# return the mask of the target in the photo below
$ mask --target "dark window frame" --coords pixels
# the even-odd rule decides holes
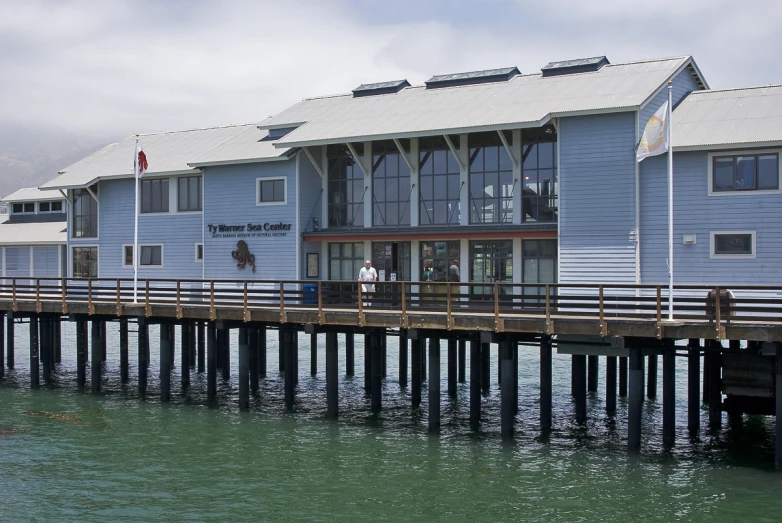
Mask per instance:
[[[430,138],[419,141],[419,225],[456,225],[460,224],[461,168],[459,162],[450,149],[444,139]],[[445,195],[437,188],[445,188]],[[443,155],[442,159],[438,161],[437,155]],[[443,218],[441,211],[446,211]]]
[[[716,258],[756,258],[756,233],[753,231],[711,231],[710,251],[711,257]],[[746,251],[724,250],[720,251],[720,239],[729,239],[733,237],[734,242],[740,238],[745,238],[747,247]]]
[[[558,219],[558,198],[557,191],[558,175],[557,154],[558,140],[557,135],[553,128],[545,127],[535,129],[523,130],[521,134],[521,189],[522,222],[529,223],[556,223]],[[550,156],[543,153],[543,147],[546,143],[551,145]]]
[[[72,238],[98,238],[98,203],[92,195],[87,189],[75,189],[73,192],[73,216],[72,223],[73,225]],[[97,194],[97,185],[94,185],[91,189],[93,193]]]
[[[169,201],[170,189],[169,178],[154,178],[150,179],[141,179],[140,188],[141,193],[140,198],[140,214],[151,214],[170,213]]]
[[[419,243],[419,253],[420,281],[449,282],[447,281],[455,282],[459,281],[452,272],[450,268],[454,260],[461,262],[461,240],[421,240]],[[438,244],[444,244],[444,253],[438,252]],[[431,276],[427,276],[427,269],[431,267]],[[459,270],[459,275],[461,275],[461,266]]]
[[[357,160],[352,155],[346,146],[327,146],[328,182],[327,186],[328,202],[327,206],[328,218],[328,227],[335,228],[364,227],[364,205],[366,194],[365,176]],[[363,144],[354,144],[357,154],[363,156]]]
[[[373,226],[388,227],[409,226],[411,213],[412,182],[410,169],[393,142],[374,142],[372,146],[373,160],[372,170]]]
[[[512,162],[499,137],[496,133],[477,133],[469,136],[469,224],[513,224],[513,194],[516,189],[513,177]],[[488,195],[487,188],[496,189],[496,194]],[[480,194],[472,189],[480,186]]]
[[[74,278],[98,278],[98,246],[72,246],[72,270]],[[77,259],[77,253],[79,256]]]
[[[779,162],[779,153],[757,153],[753,154],[716,155],[711,158],[711,193],[730,193],[760,191],[777,191],[780,189]],[[776,184],[772,187],[760,187],[760,157],[774,157],[776,160]],[[740,158],[745,159],[752,159],[754,163],[754,170],[753,177],[754,187],[742,187],[739,181],[739,170],[738,166]],[[718,162],[724,162],[727,160],[732,160],[732,182],[730,187],[718,188],[717,184]]]
[[[346,280],[350,281],[357,280],[359,272],[368,256],[366,256],[364,242],[333,242],[328,244],[328,262],[329,280]],[[342,274],[343,270],[342,263],[348,261],[352,263],[351,270],[351,274]],[[338,262],[339,274],[335,276],[332,265],[334,262]],[[346,255],[347,245],[351,245],[351,252],[350,256]],[[356,256],[357,246],[361,246],[361,256]],[[338,250],[336,257],[334,256],[333,249],[336,245]]]
[[[256,178],[256,205],[260,206],[269,205],[283,205],[287,203],[287,177],[271,177],[267,178]],[[268,194],[269,198],[265,198]]]
[[[177,208],[178,212],[198,212],[202,211],[202,178],[199,174],[195,176],[179,177],[177,181]],[[184,199],[183,196],[183,183],[185,186]],[[195,195],[192,194],[194,184],[195,186]]]

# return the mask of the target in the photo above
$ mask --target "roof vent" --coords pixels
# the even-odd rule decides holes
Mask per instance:
[[[557,76],[562,75],[597,71],[605,65],[610,63],[605,56],[579,59],[554,62],[549,63],[541,69],[543,77]]]
[[[457,86],[499,82],[507,81],[521,73],[517,67],[503,68],[451,74],[434,76],[425,82],[427,89]]]
[[[402,80],[384,82],[368,84],[363,84],[356,88],[352,92],[354,97],[368,96],[384,94],[393,94],[398,92],[404,88],[410,86],[410,84],[406,79]]]

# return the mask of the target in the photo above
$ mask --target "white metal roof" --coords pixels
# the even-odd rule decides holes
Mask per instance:
[[[599,71],[542,78],[541,74],[519,75],[505,82],[431,89],[420,86],[406,88],[394,94],[358,97],[344,95],[304,100],[263,123],[261,127],[268,128],[302,125],[276,142],[276,147],[304,146],[395,137],[416,136],[543,125],[552,117],[639,108],[648,97],[677,72],[693,61],[690,56],[673,58],[604,66]]]
[[[705,149],[725,146],[729,147],[756,146],[782,143],[782,85],[711,91],[696,91],[687,96],[673,112],[673,140],[674,150],[683,149]]]
[[[139,140],[147,158],[149,166],[145,175],[150,176],[165,174],[182,174],[198,172],[187,163],[242,133],[257,126],[256,123],[230,126],[140,135]],[[40,189],[62,189],[88,186],[100,179],[129,177],[133,175],[133,162],[136,136],[133,135],[118,143],[109,145],[89,156],[61,170],[58,176],[42,185]]]
[[[66,233],[67,222],[63,221],[51,222],[36,222],[12,223],[4,221],[0,223],[0,245],[43,245],[66,244],[67,240],[67,231]]]
[[[63,200],[64,199],[62,195],[56,192],[46,191],[42,191],[37,188],[22,188],[4,198],[0,198],[0,202],[6,202],[10,203],[14,202],[37,201]]]
[[[220,145],[200,156],[195,157],[188,163],[192,167],[197,167],[221,164],[230,164],[280,160],[287,158],[290,148],[275,148],[272,140],[268,140],[268,131],[259,129],[257,125],[253,125]]]

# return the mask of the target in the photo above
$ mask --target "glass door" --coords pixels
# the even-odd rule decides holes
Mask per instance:
[[[476,241],[470,242],[470,282],[501,283],[511,283],[513,279],[512,240],[498,240],[496,241]],[[485,286],[471,286],[471,294],[477,298],[483,297],[488,298],[493,296],[493,285]],[[504,293],[510,291],[500,290]]]
[[[411,259],[410,242],[373,242],[371,259],[372,265],[378,272],[378,278],[380,282],[401,281],[410,281]],[[395,305],[399,303],[401,291],[399,285],[381,283],[376,286],[376,302],[388,305]]]

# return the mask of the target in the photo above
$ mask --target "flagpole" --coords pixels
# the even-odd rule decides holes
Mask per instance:
[[[668,319],[673,321],[673,303],[674,265],[673,236],[673,155],[672,132],[672,81],[668,81],[668,116],[667,120],[668,156],[668,247],[669,251],[668,255],[669,263],[669,288],[668,311]]]
[[[134,154],[134,171],[135,187],[134,210],[134,233],[133,256],[133,272],[134,276],[133,283],[133,299],[134,303],[138,303],[137,296],[138,249],[138,226],[139,204],[139,170],[140,166],[138,164],[138,140],[139,136],[137,133]]]

